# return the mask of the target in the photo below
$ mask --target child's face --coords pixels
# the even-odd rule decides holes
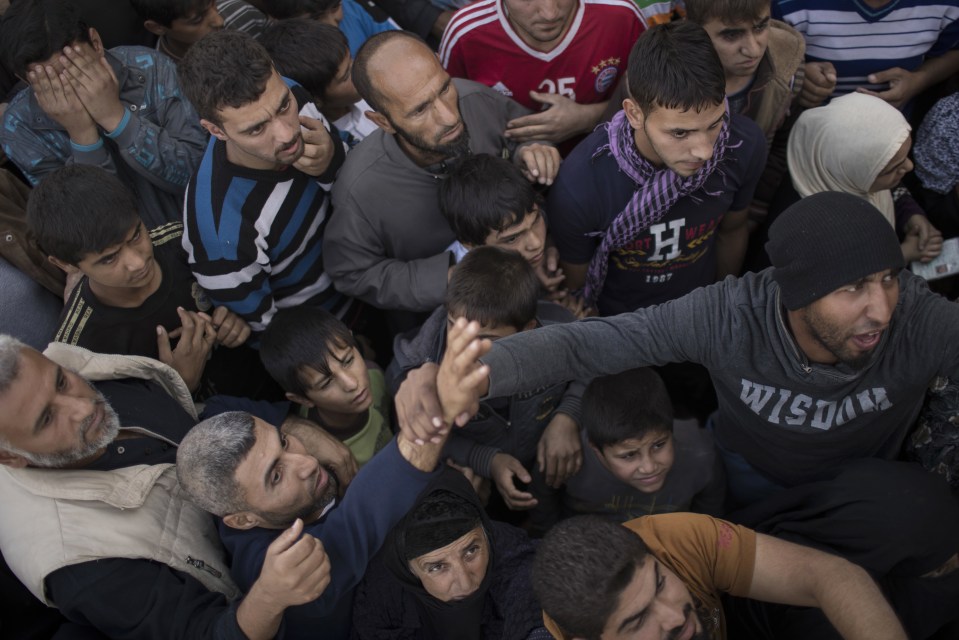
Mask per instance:
[[[336,77],[330,83],[325,92],[323,106],[330,108],[345,108],[350,107],[361,99],[351,79],[352,59],[349,53],[345,56],[338,69]]]
[[[124,241],[96,253],[86,254],[76,267],[100,287],[136,289],[151,285],[161,272],[154,258],[153,247],[149,233],[141,221],[138,221],[125,236]]]
[[[476,339],[487,339],[494,341],[524,331],[534,328],[536,324],[535,318],[524,327],[520,329],[510,325],[482,325]],[[447,320],[447,332],[452,328],[456,318],[460,316],[453,313],[448,313]]]
[[[604,447],[599,452],[600,459],[610,472],[621,481],[644,493],[653,493],[661,489],[674,461],[674,448],[672,432],[667,431],[652,431],[640,438],[631,438]]]
[[[537,205],[520,220],[502,231],[493,231],[486,237],[485,244],[519,252],[533,267],[538,267],[543,260],[546,244],[546,223]]]
[[[330,350],[331,356],[327,361],[332,375],[326,376],[311,367],[303,367],[300,374],[305,390],[305,399],[320,411],[341,414],[358,414],[367,410],[373,402],[366,363],[356,348],[334,345]]]
[[[215,2],[210,2],[206,9],[200,9],[189,15],[173,20],[164,35],[171,40],[190,46],[213,31],[217,31],[223,28],[224,22],[217,9]]]

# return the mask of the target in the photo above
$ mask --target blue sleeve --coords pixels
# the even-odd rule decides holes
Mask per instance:
[[[272,425],[279,427],[290,413],[290,402],[280,402],[256,401],[247,398],[222,395],[215,395],[206,400],[205,405],[199,416],[202,420],[230,411],[243,411],[251,414]]]

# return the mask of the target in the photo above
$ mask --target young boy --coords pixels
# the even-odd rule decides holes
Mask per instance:
[[[483,401],[479,411],[468,424],[451,435],[446,452],[455,464],[469,467],[481,476],[493,480],[509,508],[516,510],[528,509],[537,503],[533,494],[516,488],[514,478],[526,484],[532,479],[528,471],[536,461],[543,474],[561,479],[576,471],[580,454],[578,427],[579,399],[584,385],[560,383],[533,392]],[[464,317],[481,325],[481,337],[494,340],[544,325],[574,321],[572,314],[556,304],[539,300],[540,284],[529,262],[517,253],[496,247],[484,246],[469,252],[452,272],[444,305],[436,310],[413,337],[399,336],[396,341],[394,362],[390,365],[391,387],[395,389],[405,372],[428,361],[439,362],[445,349],[447,331],[455,318]]]
[[[524,177],[520,169],[509,161],[487,154],[475,154],[469,156],[454,166],[440,186],[439,195],[440,211],[450,224],[457,241],[450,248],[459,260],[469,251],[480,246],[494,246],[520,253],[533,267],[538,278],[553,300],[560,301],[566,297],[562,270],[547,265],[547,230],[542,198]],[[580,307],[570,306],[564,300],[563,304],[581,318]]]
[[[280,310],[261,337],[260,356],[265,367],[276,382],[284,389],[286,397],[296,408],[288,407],[284,414],[293,412],[318,424],[344,443],[351,451],[360,467],[392,439],[389,417],[391,398],[387,391],[383,372],[375,364],[366,362],[351,331],[344,323],[322,308],[302,306]]]
[[[725,492],[725,479],[721,460],[716,454],[711,436],[693,420],[674,421],[672,405],[664,383],[652,368],[638,368],[592,380],[582,397],[583,465],[566,483],[562,489],[550,489],[540,474],[534,474],[533,487],[543,497],[531,516],[534,532],[541,535],[561,518],[581,514],[602,514],[621,522],[645,515],[682,511],[690,511],[721,516]]]
[[[378,128],[364,113],[373,109],[358,94],[351,79],[352,59],[346,37],[335,27],[307,18],[298,18],[278,22],[267,28],[260,40],[272,58],[276,69],[282,75],[299,83],[312,95],[314,102],[326,118],[336,126],[344,140],[351,148]]]
[[[167,55],[175,61],[179,62],[191,45],[210,33],[223,28],[224,23],[214,0],[130,0],[131,4],[144,22],[144,29],[158,36],[157,50]]]
[[[149,231],[139,217],[133,194],[114,176],[101,168],[74,163],[49,174],[32,193],[27,210],[28,227],[51,262],[70,274],[83,274],[67,299],[55,340],[87,348],[96,352],[146,356],[160,360],[176,369],[196,397],[203,399],[215,393],[262,397],[275,395],[255,351],[245,344],[251,332],[247,323],[224,307],[214,308],[192,276],[179,244],[183,223],[173,222]]]
[[[386,31],[400,29],[395,22],[387,17],[380,22],[363,6],[354,0],[271,0],[266,8],[269,14],[278,21],[293,18],[309,18],[337,28],[343,32],[347,38],[351,55],[355,56],[364,42],[373,35]]]

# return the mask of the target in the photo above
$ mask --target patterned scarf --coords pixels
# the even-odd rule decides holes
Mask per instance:
[[[658,170],[638,152],[635,145],[633,130],[623,111],[618,112],[606,126],[610,144],[601,146],[594,154],[593,159],[605,152],[611,153],[620,170],[637,184],[632,198],[611,223],[589,265],[584,292],[585,301],[594,306],[606,279],[610,253],[628,244],[651,226],[663,218],[676,201],[700,188],[724,158],[729,137],[729,111],[727,103],[725,117],[711,158],[692,176],[682,177],[666,166]]]

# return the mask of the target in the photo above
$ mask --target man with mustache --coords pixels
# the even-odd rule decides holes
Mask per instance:
[[[315,599],[329,582],[330,565],[321,544],[311,536],[301,538],[299,524],[284,532],[269,550],[257,582],[240,601],[211,518],[182,499],[173,467],[178,443],[198,419],[189,391],[175,370],[149,358],[99,354],[56,342],[42,354],[5,335],[0,335],[0,546],[12,572],[35,597],[59,611],[76,633],[89,634],[91,627],[110,638],[272,638],[277,632],[285,608]],[[4,609],[4,633],[21,636]],[[283,428],[291,433],[304,425],[291,423]]]
[[[189,184],[185,202],[183,244],[196,279],[216,306],[225,306],[248,322],[255,335],[266,328],[277,308],[303,304],[322,306],[342,319],[353,309],[350,299],[338,293],[323,270],[322,239],[329,212],[329,190],[345,155],[345,146],[301,86],[277,74],[268,53],[250,35],[233,31],[223,31],[211,34],[190,48],[179,68],[182,89],[198,111],[203,126],[213,135],[199,168]]]
[[[554,146],[531,141],[519,145],[503,136],[508,120],[529,113],[524,107],[478,83],[450,78],[426,44],[408,32],[392,31],[375,35],[366,42],[354,60],[353,79],[356,89],[373,109],[366,115],[380,127],[352,150],[333,188],[334,213],[324,240],[324,262],[339,291],[391,312],[394,328],[410,328],[416,324],[397,312],[430,312],[443,302],[450,270],[456,261],[449,249],[456,239],[438,206],[439,184],[454,161],[471,153],[486,153],[512,159],[530,181],[546,186],[554,179],[561,160]]]

